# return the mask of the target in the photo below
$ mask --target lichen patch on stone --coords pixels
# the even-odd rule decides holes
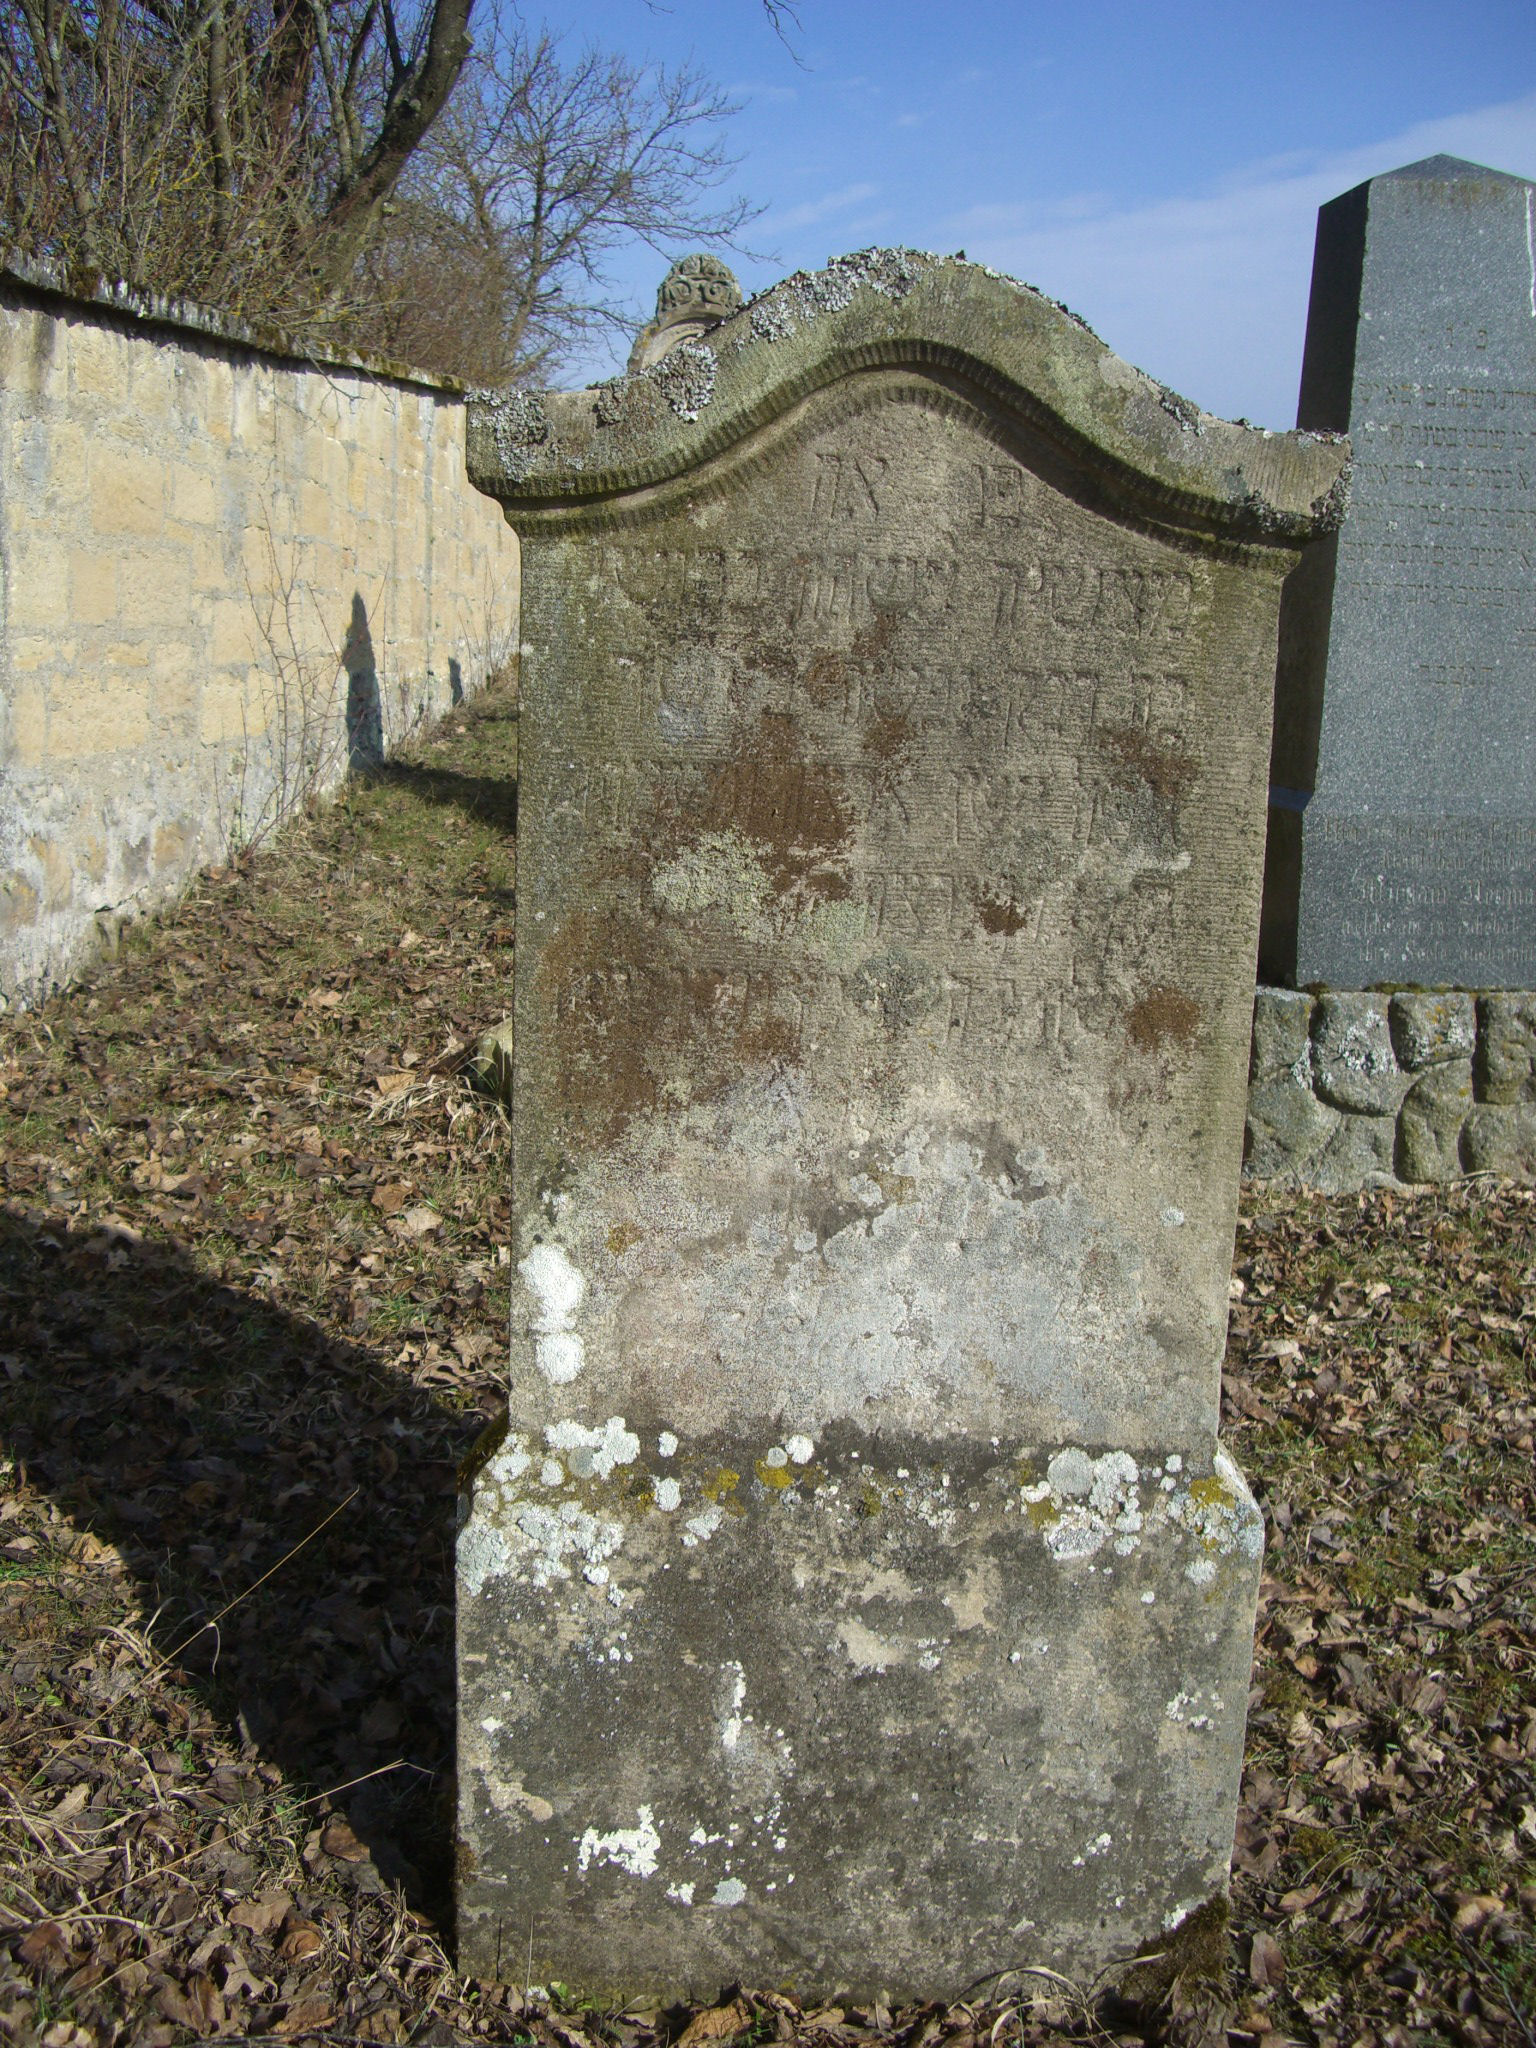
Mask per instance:
[[[550,1384],[568,1384],[579,1376],[584,1365],[584,1345],[575,1331],[575,1321],[586,1293],[586,1279],[559,1244],[547,1241],[537,1242],[519,1264],[517,1270],[537,1306],[529,1324],[535,1341],[535,1364]]]
[[[657,1869],[661,1840],[650,1805],[641,1805],[638,1810],[636,1828],[601,1833],[589,1826],[577,1844],[577,1868],[584,1872],[594,1860],[606,1861],[634,1876],[644,1878],[653,1875]]]

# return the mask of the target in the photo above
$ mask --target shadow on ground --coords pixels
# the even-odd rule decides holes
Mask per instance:
[[[479,1426],[473,1412],[450,1410],[385,1366],[378,1354],[201,1274],[172,1249],[105,1227],[78,1230],[6,1209],[0,1221],[0,1444],[75,1524],[117,1547],[142,1585],[151,1636],[247,1745],[317,1791],[367,1778],[338,1798],[385,1878],[399,1876],[413,1902],[441,1919],[448,1903],[453,1686],[451,1553],[456,1465]]]
[[[394,761],[369,768],[363,778],[366,784],[404,789],[426,803],[453,807],[500,832],[515,836],[517,825],[518,795],[516,778],[478,776],[412,761]]]

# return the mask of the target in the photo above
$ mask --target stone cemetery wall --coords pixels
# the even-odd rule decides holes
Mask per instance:
[[[1049,300],[964,263],[878,250],[788,282],[624,381],[475,409],[471,472],[504,500],[526,551],[513,1142],[517,1241],[510,1426],[475,1474],[460,1540],[460,1955],[465,1967],[609,1990],[709,1991],[732,1978],[941,1996],[1033,1959],[1083,1975],[1154,1942],[1225,1886],[1248,1682],[1261,1524],[1215,1432],[1245,1099],[1275,645],[1282,581],[1331,515],[1344,447],[1210,420],[1121,361]]]
[[[1261,978],[1284,986],[1536,988],[1536,591],[1530,535],[1536,524],[1536,298],[1531,251],[1532,186],[1461,160],[1439,156],[1372,180],[1321,209],[1298,421],[1303,428],[1349,431],[1355,456],[1348,511],[1335,541],[1319,554],[1289,598],[1279,679]]]
[[[31,1000],[66,978],[104,931],[175,893],[199,867],[264,834],[279,816],[483,681],[515,651],[519,552],[499,507],[467,483],[464,395],[425,378],[344,361],[305,361],[203,323],[190,310],[79,302],[9,274],[0,279],[0,668],[0,1000]]]
[[[1338,1193],[1374,1185],[1434,1183],[1483,1172],[1536,1181],[1536,995],[1525,993],[1332,992],[1319,995],[1261,987],[1255,1009],[1245,1171],[1255,1179],[1279,1178]]]

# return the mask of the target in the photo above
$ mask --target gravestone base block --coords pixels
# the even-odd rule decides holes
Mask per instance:
[[[1227,1884],[1261,1554],[1261,1520],[1238,1470],[1223,1454],[878,1442],[839,1428],[818,1442],[681,1444],[664,1457],[616,1417],[592,1476],[558,1479],[537,1441],[512,1433],[479,1471],[460,1541],[460,1966],[483,1977],[559,1981],[598,1997],[709,1996],[736,1979],[800,1994],[959,1998],[996,1973],[1041,1963],[1082,1981],[1141,1952]]]

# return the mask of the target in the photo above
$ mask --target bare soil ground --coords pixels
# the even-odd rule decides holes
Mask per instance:
[[[1189,1971],[1137,2010],[1039,1976],[1002,1979],[955,2008],[823,2007],[733,1986],[704,2011],[590,2010],[556,1986],[499,1988],[457,1977],[449,1948],[452,1528],[456,1465],[501,1402],[509,1238],[501,1112],[466,1087],[464,1055],[510,1003],[516,744],[514,706],[496,695],[458,713],[372,782],[197,889],[64,998],[0,1023],[0,2038],[66,2048],[192,2040],[504,2042],[523,2048],[695,2048],[726,2039],[1002,2048],[1049,2038],[1229,2040],[1233,2047],[1536,2043],[1536,1549],[1533,1340],[1536,1204],[1530,1191],[1481,1182],[1409,1197],[1248,1196],[1237,1251],[1226,1387],[1229,1435],[1265,1506],[1268,1539],[1226,1983]]]

